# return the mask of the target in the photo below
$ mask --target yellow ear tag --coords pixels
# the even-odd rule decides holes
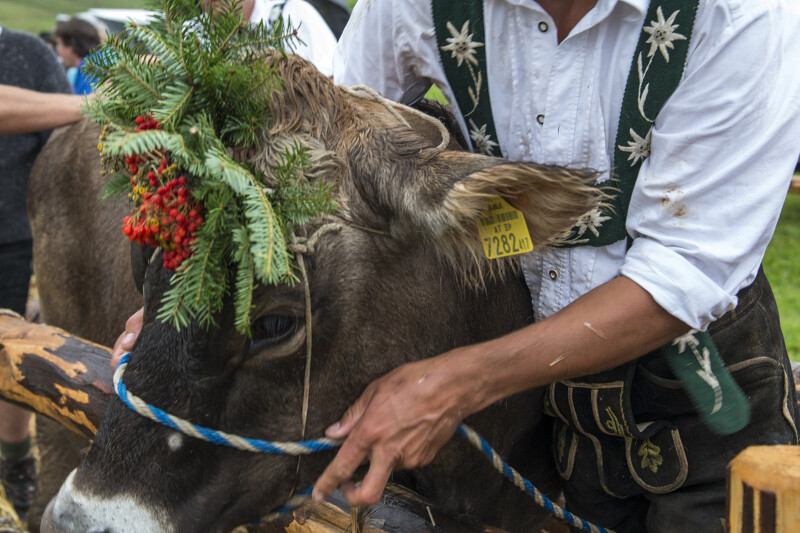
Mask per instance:
[[[489,200],[487,209],[479,219],[477,223],[478,230],[486,257],[492,259],[529,252],[533,250],[531,239],[522,212],[512,206],[500,197],[494,197]]]

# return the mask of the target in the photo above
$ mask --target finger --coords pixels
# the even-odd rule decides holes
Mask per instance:
[[[371,383],[364,392],[345,413],[340,420],[330,426],[326,429],[325,434],[328,438],[339,439],[346,437],[363,415],[373,396],[375,389]]]
[[[132,336],[132,333],[127,333],[123,332],[118,338],[114,345],[111,358],[110,365],[113,374],[119,361],[124,354],[130,350],[123,348],[123,344],[128,336]]]
[[[133,342],[139,334],[143,326],[143,316],[144,308],[140,307],[134,314],[130,316],[126,322],[126,332],[131,333],[134,335],[133,339],[130,343],[126,348],[133,348]]]
[[[332,461],[327,467],[315,484],[312,495],[315,500],[321,501],[328,497],[333,491],[345,482],[351,479],[354,472],[367,456],[368,447],[358,444],[352,437],[346,440]]]
[[[378,503],[388,482],[395,464],[402,463],[402,456],[400,456],[397,461],[371,461],[369,469],[365,477],[360,486],[352,485],[343,486],[341,491],[351,506],[370,506]]]
[[[119,336],[114,345],[112,353],[112,357],[110,362],[112,373],[114,372],[119,361],[124,353],[131,351],[140,332],[143,326],[143,308],[139,308],[126,322],[125,331]]]

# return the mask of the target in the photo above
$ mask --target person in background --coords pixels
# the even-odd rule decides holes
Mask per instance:
[[[54,34],[56,45],[56,51],[60,58],[65,69],[77,69],[71,82],[74,94],[83,95],[89,94],[93,91],[92,82],[82,70],[86,57],[100,45],[101,41],[96,27],[83,19],[74,17],[57,25]]]
[[[271,28],[279,18],[283,19],[285,24],[297,29],[297,36],[298,40],[294,41],[294,53],[312,62],[321,73],[330,78],[333,74],[333,56],[337,40],[327,23],[313,6],[304,0],[243,0],[240,5],[241,13],[243,18],[254,24],[264,22]],[[203,0],[203,5],[206,9],[213,8],[217,0]]]
[[[68,94],[41,92],[34,90],[25,89],[11,85],[0,85],[0,135],[10,135],[32,133],[48,130],[73,123],[82,119],[81,106],[85,100],[85,96]]]
[[[11,96],[31,104],[30,111],[43,101],[35,91],[46,93],[71,93],[63,69],[54,53],[39,37],[0,26],[0,123],[3,133],[0,138],[0,259],[0,308],[7,308],[24,315],[31,276],[32,246],[31,233],[26,208],[26,192],[28,177],[35,159],[49,136],[49,131],[35,131],[40,128],[51,127],[65,118],[61,113],[53,113],[53,117],[42,119],[23,118],[17,123],[20,110],[4,97]],[[23,522],[32,502],[36,488],[36,473],[29,432],[30,413],[7,403],[0,403],[0,477],[8,497]],[[50,113],[65,101],[58,100],[56,107],[42,107],[32,113]],[[73,99],[66,107],[73,108],[70,120],[78,118],[73,114],[78,103]]]

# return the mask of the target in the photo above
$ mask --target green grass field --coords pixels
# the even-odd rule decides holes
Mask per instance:
[[[764,268],[771,284],[780,311],[782,328],[790,357],[800,362],[800,194],[789,194],[783,209],[781,218],[764,260]]]
[[[40,32],[53,29],[56,15],[62,13],[70,15],[92,8],[119,8],[138,9],[147,7],[147,0],[0,0],[0,24],[12,29],[23,30],[36,34]]]

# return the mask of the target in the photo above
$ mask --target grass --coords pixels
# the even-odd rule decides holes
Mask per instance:
[[[790,358],[800,362],[800,194],[788,194],[778,226],[766,253],[763,264],[773,290],[779,309],[783,332]]]
[[[56,16],[61,13],[70,15],[93,8],[120,8],[135,9],[146,8],[146,0],[0,0],[0,22],[3,26],[13,29],[27,31],[36,34],[43,31],[54,29]]]

